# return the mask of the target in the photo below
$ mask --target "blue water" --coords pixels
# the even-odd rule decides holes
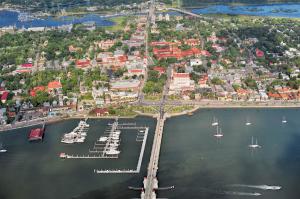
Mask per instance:
[[[245,15],[264,16],[281,17],[300,18],[300,4],[268,4],[266,5],[249,5],[237,6],[223,5],[219,5],[209,6],[205,8],[202,8],[192,9],[192,12],[198,14],[224,14]],[[287,12],[288,10],[293,11],[291,12]]]
[[[95,22],[97,26],[113,26],[114,22],[110,21],[106,18],[104,18],[100,15],[92,14],[85,15],[81,17],[62,17],[58,18],[48,17],[44,19],[35,19],[31,21],[23,22],[18,21],[18,17],[19,13],[14,11],[2,10],[4,11],[0,11],[0,27],[15,25],[18,28],[26,27],[24,28],[33,27],[57,27],[62,25],[75,24],[91,21]]]

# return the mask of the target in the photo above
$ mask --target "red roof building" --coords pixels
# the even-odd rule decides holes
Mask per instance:
[[[264,52],[258,49],[256,49],[256,56],[259,57],[259,58],[264,56]]]
[[[38,87],[34,87],[30,92],[30,96],[35,97],[36,96],[36,92],[41,91],[45,91],[45,87],[43,86],[36,86]]]
[[[157,58],[159,60],[165,58],[172,58],[181,59],[187,57],[193,56],[197,56],[201,55],[201,50],[197,48],[194,47],[188,50],[183,51],[176,46],[169,46],[171,47],[161,49],[155,48],[153,49],[153,53]]]
[[[165,73],[166,71],[166,69],[162,67],[158,66],[157,66],[153,68],[153,70],[159,72],[160,75]]]
[[[109,112],[107,108],[98,108],[94,109],[94,111],[97,117],[107,115],[109,114]]]
[[[81,60],[77,60],[76,62],[76,66],[80,68],[85,68],[89,66],[90,66],[90,60],[82,59]]]
[[[25,68],[29,68],[33,67],[33,64],[31,63],[23,63],[25,64],[21,64],[21,67]]]
[[[198,39],[188,39],[184,41],[185,44],[191,46],[196,46],[201,44],[200,40]]]
[[[48,85],[48,92],[50,93],[54,91],[54,90],[58,90],[62,88],[62,85],[60,81],[51,81],[53,82],[49,82]]]
[[[5,93],[4,91],[1,97],[1,101],[2,103],[6,103],[6,102],[8,98],[9,92],[5,91]]]
[[[32,129],[30,132],[28,140],[30,141],[41,140],[43,139],[44,133],[44,128],[35,128],[37,129]]]
[[[131,76],[135,76],[133,75],[139,76],[140,75],[144,75],[144,71],[145,73],[144,69],[129,69],[128,71],[128,75]]]

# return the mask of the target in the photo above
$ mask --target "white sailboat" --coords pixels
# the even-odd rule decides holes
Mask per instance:
[[[213,126],[217,126],[218,125],[218,121],[214,116],[213,121],[211,125]]]
[[[252,124],[249,119],[248,117],[245,124],[246,126],[250,126]]]
[[[256,149],[257,148],[261,148],[260,144],[259,146],[258,143],[257,138],[255,143],[254,144],[254,139],[252,135],[252,137],[251,144],[249,145],[247,145],[251,148]]]
[[[0,145],[0,153],[4,153],[8,151],[4,148],[2,142]]]
[[[220,127],[220,131],[219,132],[219,128],[217,125],[217,130],[216,134],[213,135],[217,138],[222,138],[223,136],[221,128]]]
[[[282,121],[282,123],[287,123],[287,121],[285,117],[286,116],[283,116]]]

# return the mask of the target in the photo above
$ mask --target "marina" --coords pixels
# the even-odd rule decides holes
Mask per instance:
[[[85,141],[89,127],[89,125],[86,121],[88,120],[86,119],[85,121],[81,120],[78,124],[78,126],[76,127],[69,133],[64,134],[64,135],[61,140],[62,143],[68,144],[79,143],[83,143]]]

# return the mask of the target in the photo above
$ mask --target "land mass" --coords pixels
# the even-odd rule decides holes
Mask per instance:
[[[300,1],[298,0],[213,0],[215,1],[207,0],[182,0],[182,6],[186,7],[195,6],[201,6],[215,4],[263,4],[280,3],[299,3]]]

